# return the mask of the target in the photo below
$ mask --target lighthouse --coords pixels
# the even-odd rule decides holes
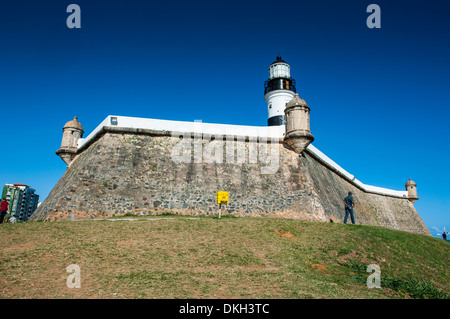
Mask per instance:
[[[268,126],[285,125],[285,113],[284,111],[287,103],[295,97],[296,90],[295,85],[295,80],[290,75],[290,65],[281,58],[281,56],[277,56],[276,61],[269,66],[269,79],[264,83],[265,89],[264,91],[268,109]]]

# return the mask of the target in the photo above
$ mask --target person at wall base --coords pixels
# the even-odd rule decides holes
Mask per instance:
[[[3,223],[4,218],[7,213],[9,208],[9,204],[5,197],[0,204],[0,223]]]
[[[350,191],[349,193],[348,191],[348,196],[344,198],[345,212],[344,224],[345,223],[347,223],[348,216],[350,213],[352,224],[355,224],[355,219],[354,215],[353,208],[355,205],[354,200],[352,196],[353,193]]]

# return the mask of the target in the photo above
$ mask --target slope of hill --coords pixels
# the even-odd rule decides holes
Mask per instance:
[[[449,260],[450,244],[433,237],[370,226],[306,222],[288,219],[264,218],[227,218],[158,216],[131,220],[120,219],[113,221],[44,222],[5,224],[1,225],[0,298],[448,298],[450,293]],[[378,264],[381,270],[381,288],[368,288],[366,282],[370,274],[366,271],[369,264]],[[66,281],[70,274],[66,269],[71,264],[79,265],[81,272],[81,288],[67,288]]]

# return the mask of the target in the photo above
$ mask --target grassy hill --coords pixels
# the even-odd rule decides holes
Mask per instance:
[[[450,294],[449,265],[450,244],[441,239],[378,227],[329,223],[316,223],[285,219],[259,218],[161,217],[134,220],[59,222],[49,223],[37,222],[0,225],[2,244],[0,248],[0,298],[448,298]],[[66,266],[76,263],[81,269],[81,288],[68,289]],[[374,263],[381,267],[381,289],[367,287],[367,266]]]

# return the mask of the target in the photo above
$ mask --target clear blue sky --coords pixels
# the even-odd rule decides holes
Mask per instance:
[[[262,86],[269,75],[267,69],[279,53],[289,64],[300,95],[311,106],[311,129],[316,139],[314,145],[364,183],[404,191],[404,183],[411,177],[418,185],[419,200],[415,206],[427,226],[450,230],[449,158],[450,80],[450,1],[311,0],[307,1],[213,1],[61,0],[8,1],[0,3],[0,92],[2,151],[0,158],[0,184],[19,182],[31,185],[44,199],[65,171],[65,163],[54,154],[60,145],[63,125],[77,115],[88,135],[108,114],[164,119],[250,125],[266,125],[267,113]],[[381,6],[381,29],[368,29],[366,8],[371,2]],[[68,29],[66,7],[74,2],[81,7],[81,29]]]

